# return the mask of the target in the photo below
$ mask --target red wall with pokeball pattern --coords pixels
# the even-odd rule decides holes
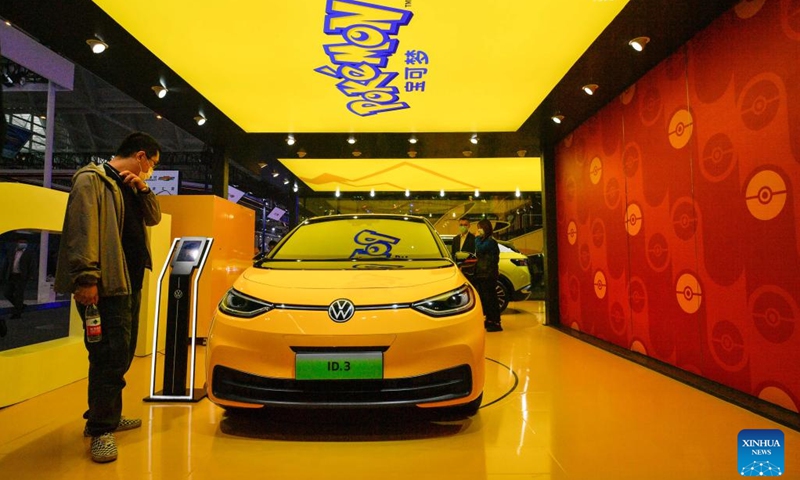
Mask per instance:
[[[557,145],[556,182],[561,323],[591,335],[644,354],[796,412],[800,406],[800,104],[800,3],[790,0],[745,1],[732,8]]]

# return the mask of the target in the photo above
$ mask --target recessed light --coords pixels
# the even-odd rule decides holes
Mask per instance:
[[[157,86],[152,86],[151,88],[157,96],[159,99],[163,98],[167,95],[168,91],[168,89],[163,86],[159,85],[155,85]]]
[[[650,38],[645,36],[641,36],[633,39],[629,41],[629,45],[635,50],[639,52],[643,51],[646,45],[650,40]]]
[[[110,46],[103,41],[96,38],[86,39],[86,43],[91,47],[93,53],[98,54],[103,53]]]
[[[591,96],[592,95],[596,92],[599,87],[597,84],[587,84],[582,87],[582,89],[586,94]]]
[[[347,142],[352,145],[356,143],[356,138],[352,135],[348,137]]]

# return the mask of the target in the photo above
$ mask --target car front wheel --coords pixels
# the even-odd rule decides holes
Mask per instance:
[[[508,288],[502,280],[498,278],[496,286],[496,290],[499,304],[499,311],[502,312],[506,309],[510,300],[510,292]]]

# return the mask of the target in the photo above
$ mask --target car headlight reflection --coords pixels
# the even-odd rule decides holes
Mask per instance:
[[[455,290],[438,295],[412,304],[412,308],[431,316],[438,317],[454,315],[472,309],[475,303],[473,291],[469,285],[465,285]]]
[[[272,304],[257,299],[243,294],[231,288],[224,296],[219,305],[219,309],[226,314],[233,316],[247,318],[251,318],[266,312],[273,308]]]

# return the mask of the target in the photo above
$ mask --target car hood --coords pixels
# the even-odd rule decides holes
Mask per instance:
[[[438,261],[433,268],[390,268],[362,265],[357,268],[339,269],[309,269],[263,268],[252,267],[245,271],[234,284],[234,288],[246,294],[269,301],[285,303],[315,303],[326,304],[336,298],[347,297],[355,301],[372,303],[384,300],[395,302],[416,301],[429,296],[457,288],[467,281],[455,265],[448,261]]]

